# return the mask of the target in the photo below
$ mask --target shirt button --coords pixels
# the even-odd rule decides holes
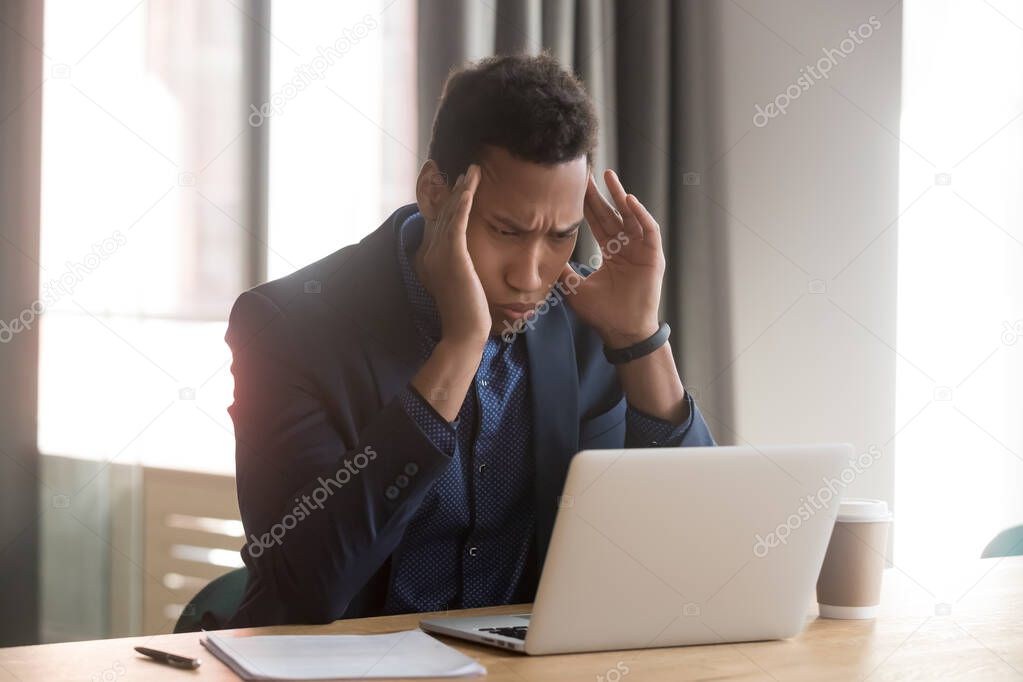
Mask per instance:
[[[481,463],[478,467],[478,472],[482,474],[486,472],[487,468],[487,464],[485,463]]]
[[[480,384],[484,387],[486,387],[488,384],[489,383],[485,380],[481,380]]]
[[[393,500],[397,498],[399,494],[399,491],[397,487],[393,485],[389,485],[384,493],[389,500]]]
[[[477,547],[473,546],[468,549],[468,553],[470,557],[475,557],[477,556],[479,552]]]
[[[405,474],[412,476],[417,475],[419,468],[417,464],[413,462],[410,462],[405,465],[404,470]]]

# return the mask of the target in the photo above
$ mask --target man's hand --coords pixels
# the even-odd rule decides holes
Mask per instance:
[[[482,348],[489,334],[492,324],[485,293],[468,251],[466,233],[474,195],[479,184],[480,170],[478,165],[473,164],[455,181],[448,199],[435,220],[427,220],[422,243],[416,253],[417,273],[425,287],[436,300],[441,317],[444,340],[458,344],[477,344]]]
[[[468,251],[466,233],[473,197],[479,183],[481,169],[474,163],[454,184],[451,194],[435,219],[427,221],[422,242],[415,255],[416,270],[420,280],[436,301],[442,320],[442,337],[429,358],[410,382],[445,420],[454,422],[478,367],[492,324],[485,294]]]
[[[634,195],[627,194],[615,173],[608,169],[603,177],[618,210],[601,196],[591,175],[588,185],[584,205],[584,214],[600,247],[604,259],[600,268],[576,285],[574,293],[565,298],[581,318],[598,332],[609,348],[624,348],[650,337],[658,328],[660,294],[665,264],[659,226]],[[678,425],[684,423],[689,414],[683,386],[676,367],[670,345],[664,344],[654,352],[617,366],[618,375],[629,404],[644,413]],[[560,280],[579,279],[570,266],[566,264]]]
[[[658,328],[660,294],[665,264],[659,226],[647,210],[633,195],[627,194],[615,173],[607,169],[604,179],[617,208],[604,199],[590,175],[584,203],[584,215],[601,250],[603,261],[599,269],[570,289],[566,299],[583,320],[598,332],[608,347],[623,348],[639,342],[654,334]],[[560,277],[564,285],[579,278],[567,262]]]

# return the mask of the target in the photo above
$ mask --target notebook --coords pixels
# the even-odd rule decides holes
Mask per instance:
[[[410,630],[395,633],[375,635],[290,635],[237,637],[208,633],[202,644],[214,655],[245,680],[312,680],[348,678],[455,677],[486,675],[486,669],[480,663],[419,630]]]

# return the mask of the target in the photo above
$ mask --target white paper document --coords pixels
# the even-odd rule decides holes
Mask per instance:
[[[411,630],[394,633],[375,635],[295,635],[236,637],[208,633],[202,644],[244,680],[316,680],[350,678],[455,677],[485,675],[487,671],[480,663],[419,630]]]

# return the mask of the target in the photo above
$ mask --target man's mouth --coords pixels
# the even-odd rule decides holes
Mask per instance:
[[[525,318],[536,309],[538,303],[527,304],[519,303],[510,303],[506,304],[499,304],[495,307],[505,313],[508,318],[512,319]]]

